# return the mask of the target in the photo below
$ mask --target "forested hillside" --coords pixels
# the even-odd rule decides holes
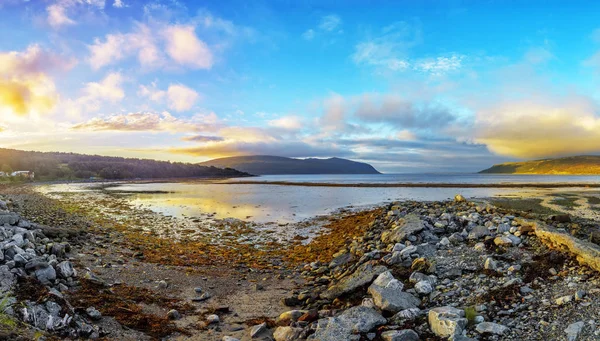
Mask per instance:
[[[0,148],[0,171],[8,172],[26,170],[35,172],[36,179],[46,180],[63,179],[88,179],[92,177],[98,177],[106,179],[117,179],[140,178],[144,179],[163,178],[206,177],[230,177],[247,176],[248,174],[229,168],[221,169],[221,168],[201,166],[196,164],[182,163],[142,159],[88,155],[69,153],[24,151]]]

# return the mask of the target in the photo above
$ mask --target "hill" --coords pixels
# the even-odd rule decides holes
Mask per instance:
[[[313,158],[303,159],[299,159],[275,156],[258,155],[248,156],[231,157],[216,159],[201,163],[201,165],[207,166],[226,167],[234,168],[255,175],[299,174],[380,174],[375,168],[368,164],[339,158],[319,159]]]
[[[567,157],[551,159],[547,159],[519,162],[512,162],[495,165],[487,169],[481,171],[478,173],[516,174],[546,174],[569,175],[600,175],[600,156],[574,156],[572,157]]]
[[[106,179],[116,179],[139,178],[143,179],[197,177],[233,177],[248,176],[249,174],[232,169],[224,169],[194,164],[131,158],[113,157],[69,153],[25,151],[0,148],[0,171],[8,172],[24,170],[34,171],[36,179],[46,180],[65,179],[88,179],[92,177],[98,177]]]

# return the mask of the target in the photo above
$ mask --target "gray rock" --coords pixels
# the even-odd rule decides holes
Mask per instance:
[[[250,337],[253,338],[259,337],[260,335],[261,334],[267,330],[267,326],[265,322],[261,323],[261,324],[253,326],[250,331]]]
[[[240,341],[239,339],[229,336],[223,336],[222,341]]]
[[[497,262],[491,257],[487,257],[484,264],[484,269],[494,271],[496,271],[498,268]]]
[[[486,334],[503,335],[508,329],[508,327],[498,324],[490,322],[483,322],[476,325],[476,331],[481,334]]]
[[[290,341],[297,340],[299,336],[302,331],[302,328],[298,328],[287,326],[283,327],[279,327],[275,330],[273,334],[273,338],[277,341]]]
[[[93,307],[88,307],[86,310],[86,314],[93,320],[100,320],[102,316],[102,315],[98,310]]]
[[[471,231],[468,236],[468,239],[475,240],[480,239],[491,234],[488,228],[484,226],[479,225],[474,227]]]
[[[410,329],[407,329],[403,330],[395,330],[387,331],[381,334],[381,337],[383,341],[419,341],[419,335],[414,331]]]
[[[42,283],[46,285],[50,284],[50,283],[56,279],[56,272],[53,267],[50,266],[46,264],[46,267],[36,269],[35,271],[35,275],[38,280]]]
[[[430,327],[433,333],[441,337],[453,337],[461,334],[468,322],[466,318],[464,318],[465,314],[463,310],[448,306],[432,308],[429,312],[428,319]]]
[[[315,333],[309,336],[308,340],[331,341],[349,340],[354,333],[366,333],[378,326],[387,323],[386,319],[374,310],[374,309],[362,306],[355,306],[345,311],[339,316],[318,320]]]
[[[167,318],[169,318],[171,320],[177,320],[181,319],[181,315],[177,310],[173,309],[172,309],[167,312]]]
[[[329,267],[330,268],[332,269],[348,263],[353,260],[353,255],[350,253],[343,253],[345,254],[340,255],[335,258],[330,262]]]
[[[368,284],[372,281],[374,277],[388,270],[385,266],[373,266],[372,262],[361,264],[354,273],[344,278],[334,285],[330,287],[324,292],[320,296],[325,299],[334,299],[344,294],[355,291],[355,290]]]
[[[64,261],[62,262],[57,264],[56,269],[57,272],[59,276],[65,279],[76,275],[76,272],[72,265],[69,261]]]
[[[417,293],[423,295],[427,295],[431,293],[433,291],[433,287],[431,283],[427,280],[423,280],[415,284],[414,288]]]
[[[210,314],[212,315],[208,315],[206,319],[209,324],[216,324],[220,322],[220,320],[219,316],[215,314]]]
[[[403,284],[393,277],[391,273],[388,271],[379,275],[378,277],[368,289],[369,294],[371,294],[376,306],[385,311],[395,313],[405,309],[416,308],[420,303],[419,299],[406,292],[402,292]]]
[[[571,324],[564,330],[567,335],[567,340],[570,341],[576,341],[581,333],[585,325],[583,321],[578,321],[580,322],[573,323]]]
[[[555,302],[558,305],[563,305],[572,301],[573,300],[573,296],[571,295],[565,295],[567,296],[563,296],[556,299]]]
[[[418,215],[413,214],[409,214],[404,217],[399,219],[396,226],[393,229],[384,231],[381,236],[381,240],[385,243],[399,243],[405,240],[409,237],[423,230],[425,226]]]

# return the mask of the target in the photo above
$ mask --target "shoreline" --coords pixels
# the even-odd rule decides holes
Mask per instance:
[[[235,182],[213,182],[216,184],[233,185],[237,184],[248,185],[268,185],[289,186],[312,187],[346,187],[369,188],[423,188],[600,188],[600,183],[524,183],[520,184],[512,183],[499,183],[481,184],[459,183],[356,183],[352,184],[332,183],[306,182],[276,181],[237,181]]]

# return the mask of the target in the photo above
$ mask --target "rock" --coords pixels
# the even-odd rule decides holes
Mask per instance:
[[[422,295],[426,295],[430,294],[433,290],[433,286],[432,285],[428,280],[423,280],[425,281],[421,281],[415,284],[414,288],[417,293]]]
[[[164,289],[168,288],[168,283],[164,280],[160,280],[158,283],[158,288],[160,289]]]
[[[50,283],[56,279],[56,271],[52,267],[47,264],[46,263],[46,267],[35,270],[35,275],[38,280],[42,283],[46,285],[50,284]]]
[[[465,202],[467,201],[465,197],[460,194],[457,194],[456,196],[455,194],[454,201],[458,203],[461,202]]]
[[[474,245],[474,250],[478,251],[482,252],[480,251],[485,251],[486,247],[484,243],[480,242]]]
[[[329,264],[329,268],[332,269],[346,264],[353,260],[353,255],[350,253],[345,252],[347,253],[345,253],[334,258]]]
[[[563,296],[556,299],[555,302],[558,305],[563,305],[572,301],[573,300],[573,296],[571,295],[565,295],[567,296]]]
[[[349,340],[354,333],[366,333],[378,326],[384,324],[388,321],[373,309],[362,306],[355,306],[345,311],[338,316],[318,320],[315,333],[308,337],[309,340],[327,341],[334,341]]]
[[[64,261],[59,263],[58,263],[56,267],[56,270],[59,276],[65,279],[72,277],[76,275],[76,272],[72,265],[69,261]]]
[[[584,322],[582,321],[578,321],[580,322],[573,323],[568,326],[564,331],[567,335],[567,340],[570,341],[576,341],[584,327]]]
[[[297,328],[286,326],[288,327],[278,327],[273,334],[273,338],[277,341],[290,341],[297,340],[299,336],[302,331],[302,328]]]
[[[481,334],[488,334],[501,335],[505,333],[508,329],[508,327],[498,324],[490,322],[484,322],[477,324],[476,329],[477,332]]]
[[[428,319],[430,327],[433,333],[441,337],[453,337],[461,334],[468,322],[466,318],[464,318],[465,314],[463,310],[448,306],[432,308],[429,312]]]
[[[170,320],[177,320],[181,319],[181,314],[176,310],[174,309],[172,309],[168,311],[167,316]]]
[[[287,311],[280,314],[277,320],[282,323],[288,323],[297,321],[306,311],[302,310],[289,310],[291,311]]]
[[[368,289],[369,294],[371,294],[376,306],[385,311],[395,313],[401,310],[412,308],[416,308],[420,303],[419,299],[406,292],[402,292],[403,284],[392,276],[391,272],[387,271],[378,276],[378,277]]]
[[[222,341],[240,341],[239,339],[229,336],[223,336]]]
[[[491,257],[487,257],[484,264],[484,269],[494,271],[496,271],[498,268],[497,262]]]
[[[418,308],[409,308],[411,309],[406,309],[399,312],[391,318],[395,321],[400,320],[412,320],[419,316],[421,314],[421,310]]]
[[[203,290],[201,287],[195,287],[194,289],[195,293],[200,294],[204,291]]]
[[[586,295],[586,291],[582,290],[577,290],[579,291],[576,291],[575,295],[575,299],[579,301],[579,300],[583,300]]]
[[[212,315],[208,315],[206,319],[209,324],[215,324],[220,322],[220,320],[219,316],[215,314],[210,314]]]
[[[482,238],[490,235],[490,232],[488,228],[484,226],[478,225],[473,228],[469,234],[467,238],[473,240],[481,239]]]
[[[447,237],[443,237],[440,241],[439,244],[442,246],[446,247],[450,245],[450,241],[449,240]]]
[[[323,298],[332,300],[344,294],[355,291],[355,290],[368,284],[372,281],[374,277],[388,270],[385,266],[375,266],[370,262],[360,265],[354,273],[346,277],[345,277],[336,284],[330,287],[320,295]]]
[[[93,307],[88,307],[86,310],[86,314],[93,320],[100,320],[102,316],[100,312],[96,309]]]
[[[260,336],[260,334],[261,334],[267,330],[267,327],[266,322],[263,322],[263,323],[253,326],[250,331],[250,337],[252,338],[256,338]]]
[[[385,230],[381,235],[381,241],[388,244],[395,243],[399,243],[405,240],[409,237],[423,230],[425,226],[418,215],[413,214],[409,214],[404,217],[399,219],[397,222],[397,226],[390,230]]]
[[[381,337],[383,341],[419,341],[419,337],[417,333],[414,331],[410,329],[406,329],[404,330],[395,330],[387,331],[381,334]]]
[[[514,245],[511,239],[505,236],[501,236],[503,237],[496,237],[494,240],[494,244],[498,246],[502,246],[506,247]]]

